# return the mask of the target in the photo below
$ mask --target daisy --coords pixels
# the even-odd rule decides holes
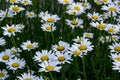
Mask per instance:
[[[113,62],[112,70],[113,69],[114,70],[118,70],[120,73],[120,62]]]
[[[120,38],[118,35],[112,35],[111,39],[113,40],[111,41],[115,41],[114,42],[119,40]]]
[[[21,4],[26,5],[24,6],[28,5],[32,5],[32,0],[20,0]]]
[[[73,60],[71,58],[71,54],[66,53],[68,52],[63,53],[56,51],[58,52],[55,52],[56,57],[55,61],[56,59],[59,63],[60,64],[70,63],[68,64],[72,63],[69,61]]]
[[[53,23],[58,21],[59,20],[61,19],[56,15],[46,15],[46,16],[42,18],[46,23]]]
[[[120,6],[120,1],[118,0],[114,0],[114,3],[119,6]]]
[[[102,6],[102,10],[105,10],[109,12],[115,12],[119,13],[120,9],[118,6],[113,3],[110,4],[106,5],[104,5]]]
[[[57,43],[56,45],[52,45],[52,50],[55,51],[66,52],[68,49],[70,45],[66,42],[62,41],[59,41],[57,46]]]
[[[9,10],[16,13],[21,11],[26,10],[22,7],[17,6],[19,5],[10,5]]]
[[[69,4],[73,3],[73,0],[58,0],[59,3],[65,5],[65,4]]]
[[[39,51],[36,52],[34,58],[34,60],[39,62],[48,61],[48,60],[53,61],[55,57],[56,57],[52,51],[53,50],[47,51],[49,50],[42,50],[41,52]]]
[[[44,25],[43,23],[41,29],[44,31],[48,32],[52,32],[56,30],[56,26],[53,25],[55,24],[51,24],[45,23]]]
[[[16,27],[18,27],[20,31],[24,29],[25,27],[25,25],[21,24],[17,24]]]
[[[6,43],[5,39],[2,37],[0,39],[0,46],[4,46]]]
[[[76,15],[79,15],[83,13],[84,11],[84,9],[81,3],[73,3],[67,6],[67,10],[75,10],[76,11]]]
[[[106,4],[112,3],[112,1],[110,0],[100,0],[101,3]]]
[[[83,33],[83,37],[88,38],[93,38],[93,33],[89,33],[85,32]]]
[[[101,15],[99,13],[93,12],[93,14],[89,13],[87,14],[88,18],[93,20],[94,21],[98,20],[96,21],[98,21],[102,20]]]
[[[31,12],[27,11],[26,10],[26,14],[27,18],[31,18],[29,19],[36,17],[36,15],[32,10]]]
[[[34,75],[30,73],[24,73],[22,74],[21,75],[21,76],[16,77],[20,80],[37,80],[37,77]]]
[[[17,48],[13,47],[10,49],[10,52],[11,54],[15,54],[18,53],[23,51],[19,49],[21,48]]]
[[[4,69],[2,70],[0,70],[0,79],[3,80],[4,80],[9,77],[8,72]]]
[[[94,1],[97,5],[101,5],[103,3],[99,0],[94,0]]]
[[[120,62],[120,54],[114,53],[115,54],[111,53],[110,58],[115,61]]]
[[[109,42],[110,41],[110,37],[108,36],[102,36],[101,35],[100,40],[102,43]]]
[[[1,52],[0,55],[0,62],[6,62],[15,56],[13,55],[11,55],[11,53],[9,49],[5,49],[7,50]]]
[[[93,50],[93,44],[92,46],[90,41],[84,41],[79,44],[76,44],[75,42],[74,46],[77,46],[79,50],[85,54],[86,56],[86,53]]]
[[[111,52],[114,53],[112,52],[119,53],[120,51],[120,43],[115,42],[114,44],[113,42],[113,44],[109,46],[110,52]]]
[[[91,7],[91,6],[88,2],[84,2],[83,4],[82,2],[82,6],[83,6],[85,10],[88,9],[92,8]]]
[[[71,45],[73,46],[69,48],[68,53],[69,53],[75,56],[76,57],[77,56],[82,57],[82,51],[79,50],[77,46]]]
[[[21,46],[23,49],[24,50],[26,50],[31,51],[29,50],[34,49],[38,47],[38,43],[36,42],[31,43],[30,39],[29,41],[28,39],[27,42],[23,42]]]
[[[3,35],[6,36],[11,37],[11,35],[15,36],[15,32],[21,32],[18,27],[17,27],[14,25],[8,26],[10,25],[6,25],[6,26],[1,28],[4,30]]]
[[[38,65],[42,68],[39,69],[39,72],[48,72],[53,71],[60,72],[60,69],[63,67],[58,66],[58,62],[56,61],[45,61],[40,64]]]
[[[9,68],[11,70],[15,70],[20,69],[26,66],[24,65],[26,64],[24,60],[23,59],[19,59],[16,57],[13,59],[11,59],[7,62],[5,63],[9,66],[6,67]]]
[[[43,17],[47,16],[48,15],[49,15],[48,11],[45,12],[41,11],[38,15],[39,17],[43,19]]]
[[[12,4],[19,3],[20,0],[7,0],[7,2],[10,2]]]
[[[105,22],[104,24],[103,21],[99,22],[101,23],[95,22],[91,22],[90,25],[100,30],[105,30],[106,26]]]
[[[83,22],[83,20],[81,19],[75,18],[77,19],[70,20],[66,19],[67,24],[73,29],[76,27],[80,26]]]
[[[68,13],[70,15],[75,15],[76,16],[77,15],[77,11],[75,10],[67,10],[66,13]]]
[[[84,41],[88,41],[89,40],[84,37],[81,37],[77,36],[77,37],[73,39],[73,41],[79,44],[80,43]]]
[[[107,24],[106,27],[106,29],[105,29],[108,33],[113,34],[117,34],[119,31],[119,27],[116,25],[111,24]]]

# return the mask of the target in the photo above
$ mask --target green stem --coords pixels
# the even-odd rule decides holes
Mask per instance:
[[[54,35],[52,30],[52,34],[51,32],[52,35],[53,41],[55,44],[55,40]]]
[[[83,74],[85,78],[85,80],[87,80],[87,78],[85,68],[85,59],[84,54],[82,59],[83,65]]]
[[[54,79],[51,72],[49,72],[51,79],[51,80],[55,80]]]
[[[11,39],[13,46],[15,46],[17,49],[17,46],[13,35],[11,35]]]
[[[62,63],[62,70],[61,74],[62,76],[62,80],[66,79],[63,77],[65,77],[64,74],[65,76],[64,71],[64,65]]]

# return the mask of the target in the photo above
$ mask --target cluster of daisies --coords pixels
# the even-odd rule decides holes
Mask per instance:
[[[93,50],[94,45],[92,45],[91,38],[92,40],[94,36],[92,32],[91,34],[92,29],[90,28],[101,31],[101,35],[103,30],[103,33],[108,34],[108,36],[104,35],[99,37],[99,40],[103,43],[108,42],[112,42],[113,44],[109,46],[111,54],[110,56],[113,61],[113,70],[119,70],[120,73],[120,53],[119,55],[120,49],[120,43],[118,43],[119,39],[119,35],[120,27],[119,22],[120,24],[120,16],[119,18],[120,10],[120,1],[118,0],[113,0],[115,1],[109,0],[94,0],[95,3],[102,6],[101,9],[104,12],[101,14],[95,11],[95,9],[94,8],[92,12],[87,12],[87,10],[91,10],[92,8],[90,4],[87,0],[82,0],[79,2],[75,2],[72,0],[58,0],[59,5],[60,4],[64,4],[62,5],[65,6],[65,13],[66,13],[74,18],[71,19],[67,18],[64,20],[66,24],[67,25],[73,30],[78,27],[83,28],[85,27],[85,25],[83,27],[84,21],[84,19],[78,17],[84,13],[87,18],[89,23],[86,25],[89,29],[87,30],[90,32],[84,32],[82,36],[76,36],[76,38],[72,39],[72,44],[68,44],[70,43],[63,41],[65,40],[60,40],[56,43],[52,44],[52,46],[50,46],[50,50],[41,50],[35,51],[40,47],[38,43],[30,40],[26,40],[25,42],[21,42],[21,44],[17,46],[13,36],[16,36],[16,33],[20,33],[24,30],[25,26],[24,24],[16,24],[8,25],[1,27],[4,36],[8,36],[8,38],[11,38],[12,44],[15,46],[8,49],[5,49],[5,46],[7,43],[4,37],[0,37],[0,47],[3,47],[3,49],[0,53],[0,62],[4,64],[6,64],[5,65],[7,69],[4,69],[0,70],[0,79],[4,80],[9,77],[9,70],[10,70],[15,74],[20,70],[25,69],[23,68],[28,68],[28,71],[24,73],[20,73],[20,74],[15,76],[16,80],[44,80],[45,77],[41,75],[37,76],[35,71],[29,70],[29,64],[28,66],[25,57],[21,58],[21,54],[25,51],[27,51],[28,55],[27,55],[33,62],[34,67],[39,69],[38,72],[52,72],[50,71],[60,72],[62,67],[62,65],[64,65],[67,63],[71,64],[74,59],[72,58],[75,57],[79,57],[83,58],[85,54],[86,55],[91,51]],[[52,14],[46,10],[46,12],[42,11],[38,14],[36,14],[32,11],[26,11],[26,14],[25,14],[27,18],[31,18],[28,20],[31,20],[32,18],[39,17],[39,18],[41,22],[41,27],[40,27],[43,31],[50,32],[57,30],[56,23],[62,19],[56,14]],[[4,20],[7,17],[12,18],[16,15],[22,11],[25,11],[25,6],[29,5],[33,5],[31,0],[5,0],[10,3],[10,4],[9,8],[4,11],[0,9],[0,21]]]

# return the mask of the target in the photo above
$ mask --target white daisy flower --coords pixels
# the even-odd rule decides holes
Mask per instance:
[[[112,53],[116,52],[114,53],[119,53],[120,51],[120,43],[115,42],[114,44],[113,42],[113,44],[109,46],[110,52]]]
[[[36,17],[36,15],[32,10],[31,12],[27,11],[26,10],[26,14],[27,18],[31,18],[29,19]]]
[[[48,16],[46,15],[50,15],[47,10],[46,12],[41,11],[38,15],[39,17],[43,19],[43,17]]]
[[[116,25],[111,24],[107,24],[106,27],[106,29],[105,29],[108,33],[113,34],[117,34],[119,31],[119,27]]]
[[[2,37],[0,39],[0,46],[4,46],[6,43],[5,39]]]
[[[109,57],[114,61],[120,62],[120,54],[116,53],[113,54],[112,52]]]
[[[13,54],[18,53],[23,51],[19,48],[12,47],[10,50],[11,53]]]
[[[49,50],[42,50],[41,52],[39,51],[36,52],[34,58],[34,60],[39,62],[48,61],[48,60],[53,61],[55,57],[56,57],[52,51],[53,50],[47,51]]]
[[[21,46],[23,49],[24,50],[26,50],[31,51],[29,50],[34,49],[38,47],[38,42],[33,42],[32,44],[30,40],[27,40],[27,42],[23,42]]]
[[[60,72],[60,69],[63,67],[58,66],[58,62],[56,61],[45,61],[40,64],[38,65],[42,68],[39,69],[39,72],[48,72],[53,71]]]
[[[120,6],[120,1],[118,0],[114,0],[114,3],[119,6]]]
[[[56,51],[58,52],[55,52],[56,57],[55,60],[57,60],[59,64],[63,64],[68,63],[70,64],[71,62],[69,61],[73,60],[71,58],[71,54],[66,53],[68,52],[63,53]]]
[[[15,70],[20,69],[26,66],[24,65],[26,64],[24,60],[23,59],[19,59],[15,57],[14,59],[9,59],[9,61],[5,63],[9,66],[6,67],[9,68],[11,70]]]
[[[114,42],[119,40],[120,38],[118,35],[112,35],[111,38],[113,42],[114,40]]]
[[[83,22],[83,20],[77,18],[73,20],[70,20],[66,19],[67,24],[73,29],[76,27],[80,26]]]
[[[21,32],[18,27],[17,27],[14,25],[8,26],[10,25],[6,25],[6,26],[1,28],[4,30],[3,35],[6,36],[10,37],[12,34],[14,37],[16,32]]]
[[[0,80],[4,80],[9,77],[8,72],[4,69],[2,70],[0,70]]]
[[[93,46],[91,42],[89,41],[84,41],[79,44],[76,44],[75,42],[74,46],[77,46],[79,50],[83,52],[85,56],[86,54],[86,53],[93,50]]]
[[[87,14],[88,18],[92,19],[94,21],[98,20],[96,21],[98,21],[102,20],[101,15],[99,13],[93,12],[92,14],[90,13]]]
[[[112,1],[110,0],[100,0],[101,3],[106,4],[112,3]]]
[[[76,15],[74,16],[78,15],[76,10],[67,10],[66,13],[68,13],[70,15]]]
[[[17,6],[19,5],[10,5],[9,10],[16,13],[21,11],[26,10],[22,7]]]
[[[25,25],[21,24],[17,24],[16,27],[18,27],[20,31],[24,29],[25,27]]]
[[[32,0],[20,0],[21,4],[26,5],[24,6],[28,5],[32,5]]]
[[[94,0],[94,1],[97,5],[101,5],[103,3],[99,0]]]
[[[20,80],[37,80],[37,77],[34,75],[30,73],[24,73],[22,74],[21,75],[21,76],[16,77]]]
[[[88,38],[93,38],[93,33],[89,33],[85,32],[83,33],[83,37]]]
[[[59,41],[57,46],[57,43],[56,45],[52,45],[52,50],[55,51],[66,52],[68,49],[70,45],[66,42],[62,41]]]
[[[59,3],[65,5],[65,4],[69,4],[73,3],[73,0],[58,0]]]
[[[43,31],[52,32],[56,30],[56,26],[53,25],[55,24],[50,24],[46,23],[41,25],[43,26],[41,28]]]
[[[6,62],[15,56],[13,55],[11,55],[11,53],[9,49],[5,49],[7,50],[1,52],[0,55],[0,62]]]
[[[59,20],[61,19],[57,16],[59,15],[47,15],[41,18],[47,23],[53,23],[58,21]]]
[[[112,70],[113,69],[114,70],[118,70],[120,73],[120,62],[113,62]]]
[[[106,5],[104,5],[102,6],[102,10],[105,10],[111,12],[115,12],[119,13],[120,9],[118,6],[113,3],[110,4]]]
[[[100,39],[101,42],[104,43],[106,42],[110,42],[110,37],[108,36],[101,36]]]
[[[100,30],[105,30],[106,26],[105,22],[104,24],[103,21],[99,22],[101,23],[97,22],[91,22],[90,25]]]
[[[69,48],[68,53],[69,53],[75,56],[76,57],[77,56],[82,57],[82,51],[79,50],[77,46],[71,45],[73,46]]]
[[[6,1],[11,3],[10,4],[20,3],[18,2],[21,0],[8,0]]]
[[[82,2],[82,6],[83,6],[85,10],[88,9],[92,8],[91,7],[91,6],[88,2],[84,2],[83,4]]]
[[[81,3],[73,3],[67,6],[67,10],[75,10],[76,11],[76,15],[79,15],[83,13],[84,11],[84,9]]]

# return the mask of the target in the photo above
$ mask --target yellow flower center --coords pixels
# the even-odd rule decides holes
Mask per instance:
[[[54,70],[54,66],[49,65],[44,68],[48,71],[50,71]]]
[[[120,5],[120,1],[118,1],[118,5]]]
[[[115,59],[113,60],[120,61],[120,57],[115,57],[117,58],[113,58]]]
[[[83,3],[82,5],[83,7],[87,7],[89,6],[85,3]]]
[[[100,29],[105,29],[105,25],[104,24],[100,24],[96,27]]]
[[[30,49],[34,48],[33,44],[29,44],[26,46],[29,50]]]
[[[17,5],[13,7],[12,10],[17,11],[20,9]]]
[[[74,20],[72,21],[71,22],[72,25],[77,25],[78,23],[78,22]]]
[[[52,27],[50,26],[46,26],[46,30],[50,31],[51,29],[52,31]]]
[[[103,0],[103,2],[108,2],[108,0]]]
[[[58,57],[58,61],[62,62],[67,59],[63,56],[59,56],[61,57]]]
[[[90,18],[97,20],[95,19],[98,19],[98,16],[94,15]]]
[[[10,13],[9,15],[7,12],[6,17],[10,17]]]
[[[10,0],[11,3],[13,3],[17,0]]]
[[[2,72],[0,72],[0,77],[4,77],[6,75]]]
[[[34,16],[34,13],[30,12],[29,15],[30,16]]]
[[[120,51],[120,46],[117,46],[115,47],[114,48],[115,51]]]
[[[112,11],[116,11],[116,8],[114,7],[110,7],[109,10]]]
[[[11,50],[11,53],[16,53],[18,51],[14,50]]]
[[[62,51],[66,48],[63,46],[58,46],[57,49],[58,51]]]
[[[49,57],[47,56],[43,56],[40,58],[42,61],[46,61],[44,60],[48,61],[49,59]]]
[[[85,34],[86,37],[90,37],[91,35],[88,33]]]
[[[28,4],[29,3],[28,0],[24,0],[24,4]]]
[[[77,13],[73,11],[74,12],[69,13],[72,15],[75,15]]]
[[[23,80],[33,80],[30,78],[26,78]]]
[[[114,28],[110,28],[109,27],[108,32],[112,32],[110,33],[114,32]]]
[[[81,54],[80,51],[76,50],[72,53],[75,55],[80,55]]]
[[[112,39],[113,41],[116,40],[116,37],[113,36]]]
[[[2,60],[8,60],[9,58],[9,56],[8,55],[4,55],[3,57],[2,55]]]
[[[81,50],[86,50],[87,48],[87,46],[85,45],[80,45],[79,48]]]
[[[16,68],[20,66],[18,62],[14,62],[12,65],[12,67]]]
[[[80,11],[80,7],[78,6],[74,6],[74,8],[75,10]]]
[[[55,21],[55,19],[53,18],[49,18],[48,17],[47,22],[51,23]]]
[[[8,27],[8,32],[11,32],[9,33],[15,32],[15,28],[14,27],[10,27],[9,29]]]
[[[69,3],[69,0],[64,0],[64,3],[67,4]]]

